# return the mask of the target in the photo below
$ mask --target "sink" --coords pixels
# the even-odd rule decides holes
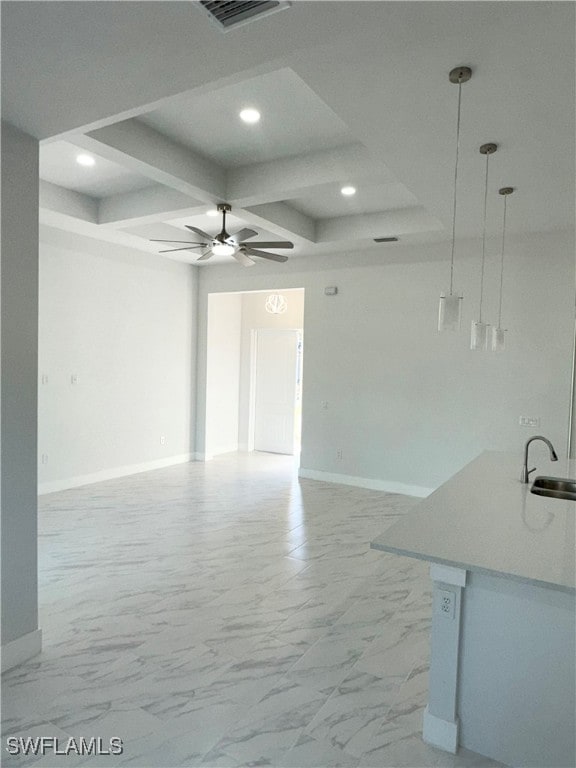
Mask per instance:
[[[534,480],[530,490],[534,494],[566,500],[572,500],[576,501],[576,479],[542,476],[537,476]]]

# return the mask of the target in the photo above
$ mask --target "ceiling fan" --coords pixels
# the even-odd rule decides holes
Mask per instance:
[[[257,257],[279,262],[284,262],[288,260],[287,256],[259,250],[261,248],[276,248],[281,249],[294,248],[293,243],[286,241],[271,242],[267,241],[254,241],[250,243],[244,242],[258,235],[256,231],[245,227],[233,235],[228,234],[226,230],[226,214],[231,211],[231,206],[227,204],[219,204],[216,209],[222,213],[222,230],[217,235],[213,236],[196,227],[189,225],[184,226],[203,239],[203,242],[165,240],[161,239],[153,239],[152,242],[175,243],[188,243],[183,247],[162,250],[161,253],[199,249],[202,251],[197,261],[204,261],[214,256],[231,256],[244,266],[251,266],[256,263],[253,257]]]

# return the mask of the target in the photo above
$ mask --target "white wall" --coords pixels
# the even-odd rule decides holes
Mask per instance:
[[[240,294],[216,294],[208,298],[207,357],[207,384],[205,412],[206,424],[206,441],[204,450],[198,449],[208,457],[238,449],[239,394],[242,300]]]
[[[1,135],[2,153],[1,305],[2,309],[1,347],[1,433],[2,455],[1,475],[2,583],[2,663],[4,668],[40,651],[40,635],[37,631],[37,509],[36,484],[38,303],[38,141],[2,121]],[[20,640],[28,647],[18,648]]]
[[[242,293],[242,325],[241,348],[239,410],[239,444],[241,450],[247,450],[249,443],[250,387],[251,365],[251,331],[255,329],[302,329],[304,321],[304,290],[293,290],[283,291],[272,288],[262,292]],[[271,293],[279,293],[287,300],[287,311],[282,314],[272,314],[266,311],[265,306],[266,297]]]
[[[190,266],[83,238],[70,237],[69,247],[60,244],[67,235],[42,228],[40,252],[39,435],[38,451],[40,491],[49,491],[189,459],[194,424],[196,272]],[[42,454],[48,456],[48,463],[42,464]]]
[[[438,297],[449,279],[449,244],[395,246],[362,252],[293,259],[285,265],[259,265],[244,271],[233,265],[200,270],[199,326],[206,325],[206,294],[218,291],[304,287],[306,292],[302,455],[301,468],[406,486],[421,493],[440,484],[485,448],[520,451],[527,437],[538,431],[550,437],[560,454],[566,451],[573,328],[574,240],[572,232],[508,238],[502,325],[509,329],[505,354],[474,353],[469,350],[470,321],[477,313],[481,249],[480,241],[458,243],[454,286],[464,291],[463,325],[460,334],[439,334],[436,329]],[[496,317],[499,276],[499,239],[488,241],[485,314],[488,319]],[[199,411],[204,397],[206,349],[199,345]],[[541,426],[535,431],[518,425],[520,415],[541,417]],[[338,285],[338,296],[328,298],[322,291],[327,285]],[[199,423],[197,445],[204,445],[204,433]],[[343,460],[336,459],[336,448],[342,448]],[[328,410],[321,409],[321,401],[329,401]]]

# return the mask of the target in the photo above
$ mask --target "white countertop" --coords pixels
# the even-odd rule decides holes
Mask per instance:
[[[371,543],[372,548],[570,592],[576,588],[575,558],[576,502],[544,497],[529,493],[535,476],[576,477],[576,461],[539,461],[528,485],[520,483],[519,478],[523,460],[523,455],[485,451]]]

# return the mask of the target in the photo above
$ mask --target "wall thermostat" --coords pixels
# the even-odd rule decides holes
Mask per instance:
[[[325,295],[330,296],[336,295],[338,292],[338,288],[335,286],[331,286],[329,287],[325,287],[324,291]]]

